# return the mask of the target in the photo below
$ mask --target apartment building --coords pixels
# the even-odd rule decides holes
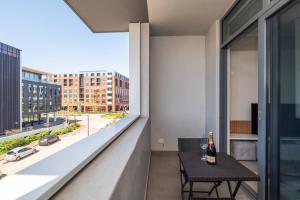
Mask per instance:
[[[101,70],[99,71],[82,71],[78,73],[72,74],[53,74],[48,76],[49,82],[55,83],[61,85],[62,109],[70,111],[93,112],[111,112],[127,110],[129,109],[129,79],[123,75],[117,72],[112,72]]]
[[[32,68],[24,67],[21,70],[20,61],[20,56],[21,50],[5,44],[0,43],[0,106],[1,110],[0,115],[0,135],[13,131],[17,131],[24,126],[31,126],[37,123],[41,123],[41,115],[44,113],[55,112],[60,110],[60,86],[55,84],[50,84],[42,80],[47,73]]]
[[[47,76],[47,72],[45,72],[35,69],[27,67],[22,67],[22,122],[23,126],[31,126],[37,123],[41,123],[41,118],[42,114],[56,112],[60,110],[61,106],[61,98],[60,93],[61,88],[60,85],[48,83],[44,78]]]
[[[21,50],[5,44],[0,43],[0,110],[1,108],[0,117],[0,134],[4,134],[7,130],[16,129],[20,128],[20,85],[20,54]]]

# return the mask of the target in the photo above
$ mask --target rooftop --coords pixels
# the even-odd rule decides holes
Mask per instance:
[[[22,66],[22,71],[25,71],[34,73],[43,75],[47,75],[50,73],[43,71],[33,68],[24,66]]]

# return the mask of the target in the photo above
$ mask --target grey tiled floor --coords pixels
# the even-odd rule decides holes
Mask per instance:
[[[179,164],[178,159],[177,152],[152,152],[148,184],[147,200],[181,200],[180,187]],[[240,189],[237,195],[236,200],[250,200],[243,191],[244,190]],[[223,196],[229,193],[227,187],[224,182],[219,189],[220,196]],[[200,184],[196,186],[201,188],[201,190],[211,187],[209,184]]]

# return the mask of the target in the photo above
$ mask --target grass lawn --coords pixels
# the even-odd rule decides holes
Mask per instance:
[[[106,113],[102,115],[103,118],[110,119],[119,119],[124,118],[128,116],[128,113],[120,112],[114,112],[110,113]]]
[[[12,149],[16,148],[17,147],[24,146],[40,140],[43,137],[50,135],[63,135],[71,132],[75,130],[80,127],[80,125],[76,123],[72,123],[68,125],[68,126],[52,130],[53,131],[42,131],[36,134],[25,136],[21,136],[13,138],[9,138],[0,142],[0,155],[6,153]]]

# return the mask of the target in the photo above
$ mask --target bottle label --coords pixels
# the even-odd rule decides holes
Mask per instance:
[[[208,156],[207,157],[207,162],[212,163],[216,163],[216,157]]]

